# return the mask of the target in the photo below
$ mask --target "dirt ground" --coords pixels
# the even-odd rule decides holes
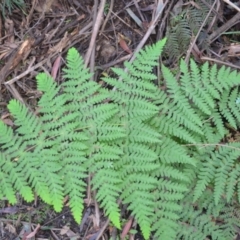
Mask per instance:
[[[234,69],[240,69],[239,53],[240,49],[239,39],[240,19],[240,6],[239,1],[218,0],[214,1],[201,0],[195,1],[159,0],[106,0],[47,0],[25,0],[25,5],[20,8],[13,6],[10,13],[8,8],[0,15],[0,118],[9,125],[14,125],[6,107],[9,100],[15,98],[22,102],[35,111],[37,100],[41,94],[36,90],[35,76],[40,72],[47,72],[58,82],[62,81],[60,70],[65,64],[64,60],[68,49],[73,46],[84,56],[85,64],[94,73],[93,80],[101,83],[101,76],[109,73],[110,67],[121,67],[124,61],[131,59],[138,51],[148,44],[154,43],[166,36],[171,40],[171,34],[176,32],[178,21],[189,20],[191,11],[200,11],[204,5],[208,14],[198,21],[195,27],[188,27],[189,41],[169,44],[160,60],[173,69],[177,66],[179,58],[184,57],[187,62],[191,56],[199,63],[208,62],[229,66]],[[82,223],[79,225],[74,222],[66,201],[65,207],[61,213],[55,213],[52,208],[40,201],[37,197],[33,204],[27,204],[20,197],[17,206],[10,206],[6,200],[0,200],[0,239],[24,239],[31,234],[31,239],[47,240],[52,239],[90,239],[115,239],[122,233],[113,228],[96,203],[87,204],[84,210]],[[128,234],[128,239],[143,239],[137,224],[133,220],[132,229],[136,229]],[[126,211],[122,208],[122,217],[127,223],[132,220]]]

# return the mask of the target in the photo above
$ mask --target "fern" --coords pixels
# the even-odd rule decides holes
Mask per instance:
[[[239,224],[239,219],[235,209],[236,204],[232,200],[231,205],[227,205],[223,197],[217,206],[215,205],[213,196],[211,190],[206,190],[202,195],[197,203],[189,205],[192,200],[192,194],[188,194],[182,201],[181,204],[183,207],[184,211],[182,211],[180,219],[181,219],[180,226],[181,226],[178,230],[177,239],[205,239],[210,236],[213,239],[234,239],[235,231],[234,226]]]
[[[38,103],[39,111],[38,116],[14,99],[10,101],[8,108],[15,121],[14,130],[0,121],[0,174],[1,178],[0,197],[6,197],[11,204],[15,204],[17,191],[27,201],[32,201],[34,192],[45,202],[52,205],[56,211],[61,211],[64,197],[68,194],[70,208],[76,221],[80,223],[84,206],[83,200],[86,193],[86,179],[90,174],[92,188],[96,193],[96,199],[115,227],[121,229],[121,211],[119,203],[124,204],[129,212],[137,221],[145,239],[205,239],[209,236],[213,239],[231,239],[235,232],[234,226],[238,220],[236,210],[240,200],[239,165],[238,160],[240,155],[239,142],[230,142],[228,129],[239,129],[239,106],[238,102],[240,77],[238,73],[224,67],[218,69],[215,65],[210,67],[207,63],[199,68],[192,59],[188,67],[182,60],[180,64],[180,79],[176,79],[173,73],[165,66],[161,65],[162,75],[159,83],[165,87],[165,91],[160,89],[154,84],[156,77],[151,70],[158,65],[158,58],[167,40],[163,40],[140,52],[133,64],[125,63],[125,70],[113,68],[111,77],[103,78],[106,88],[90,80],[91,75],[78,52],[73,47],[69,50],[63,76],[65,80],[59,87],[47,74],[40,73],[37,77],[38,90],[43,93]]]
[[[171,13],[167,30],[166,35],[168,40],[164,49],[164,54],[168,56],[168,58],[173,59],[178,59],[188,49],[192,36],[196,36],[198,31],[205,19],[209,11],[209,9],[206,3],[210,6],[213,4],[214,0],[199,1],[201,0],[195,0],[193,4],[188,1],[182,1],[187,3],[179,6],[183,9],[179,14]],[[202,30],[198,39],[199,45],[201,47],[208,48],[209,44],[206,37],[206,33]],[[207,20],[206,24],[210,24],[215,14],[210,14]]]
[[[18,7],[20,8],[24,7],[25,4],[23,0],[2,0],[0,4],[0,8],[2,12],[3,17],[5,17],[5,12],[7,8],[7,10],[11,15],[11,11],[12,11],[14,7]]]

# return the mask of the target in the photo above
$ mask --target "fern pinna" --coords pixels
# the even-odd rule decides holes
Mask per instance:
[[[158,64],[158,58],[166,41],[165,39],[140,52],[133,64],[125,62],[125,70],[113,68],[112,77],[104,77],[105,88],[90,79],[92,74],[84,66],[83,60],[74,47],[70,49],[67,56],[67,65],[63,72],[64,82],[58,86],[49,75],[41,73],[37,77],[38,90],[43,93],[38,103],[39,111],[37,115],[15,100],[11,100],[8,107],[15,121],[14,130],[0,121],[0,173],[1,177],[0,198],[6,197],[11,204],[15,204],[17,191],[27,202],[32,201],[35,193],[45,202],[52,205],[57,212],[62,210],[64,196],[69,195],[69,205],[76,221],[80,223],[84,206],[83,200],[86,194],[86,179],[90,174],[92,187],[96,192],[96,199],[115,227],[121,229],[121,205],[126,205],[128,211],[137,221],[145,239],[207,239],[230,239],[235,233],[235,226],[238,222],[237,208],[240,200],[239,169],[240,143],[230,137],[232,131],[236,132],[239,125],[239,106],[236,102],[239,95],[238,86],[240,82],[239,74],[224,67],[218,69],[215,65],[211,67],[206,63],[200,69],[193,60],[189,67],[182,60],[180,64],[180,79],[176,79],[172,72],[162,64],[160,80],[161,87],[154,84],[156,77],[151,70]]]

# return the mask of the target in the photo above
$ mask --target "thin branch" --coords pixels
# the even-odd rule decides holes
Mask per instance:
[[[211,146],[215,146],[215,147],[217,146],[229,148],[239,151],[240,151],[240,148],[231,146],[224,144],[205,144],[201,143],[203,144],[183,144],[183,146],[199,146],[203,148],[205,148]]]
[[[94,25],[92,34],[88,50],[85,56],[85,66],[87,67],[89,63],[92,51],[95,43],[99,28],[100,28],[100,26],[102,19],[104,8],[106,1],[107,0],[102,0],[100,4],[98,14]]]

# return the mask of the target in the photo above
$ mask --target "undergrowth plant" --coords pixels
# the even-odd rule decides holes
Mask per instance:
[[[201,27],[201,26],[209,12],[209,6],[212,6],[214,2],[213,0],[206,0],[204,1],[200,0],[196,0],[191,3],[188,1],[176,1],[172,12],[170,12],[168,24],[166,34],[168,40],[164,49],[164,53],[169,59],[173,60],[178,59],[187,51],[192,38],[197,35],[198,31]],[[206,30],[202,30],[199,35],[197,41],[200,48],[208,49],[209,45],[208,37]],[[208,17],[205,28],[207,29],[209,24],[211,26],[214,16],[212,12]],[[212,27],[213,29],[218,26],[214,25]]]
[[[12,205],[16,203],[16,193],[20,194],[27,202],[33,201],[35,192],[45,202],[52,205],[57,212],[62,210],[64,196],[69,195],[69,205],[76,222],[81,221],[86,191],[86,178],[90,173],[92,188],[96,193],[96,199],[115,227],[121,229],[121,206],[124,205],[140,226],[144,238],[171,240],[180,239],[232,239],[239,224],[238,212],[240,197],[240,166],[239,162],[240,150],[240,143],[237,139],[237,131],[240,120],[240,108],[236,101],[239,95],[240,74],[225,67],[218,69],[216,65],[211,66],[207,63],[200,67],[192,60],[189,67],[181,60],[179,80],[166,66],[161,65],[162,75],[159,87],[154,84],[156,77],[152,70],[158,63],[158,59],[166,41],[165,39],[139,52],[137,59],[132,64],[125,62],[125,69],[113,68],[112,77],[103,77],[104,87],[91,80],[91,73],[84,66],[83,60],[76,49],[72,48],[68,51],[66,67],[63,71],[64,82],[59,86],[48,74],[40,73],[37,77],[38,90],[43,93],[38,103],[39,113],[35,114],[16,100],[9,101],[8,109],[15,120],[13,129],[0,121],[0,198],[6,197]]]
[[[11,13],[15,6],[16,7],[20,8],[24,7],[25,3],[24,4],[24,0],[1,0],[0,5],[0,9],[3,16],[4,18],[7,10],[10,14]]]

